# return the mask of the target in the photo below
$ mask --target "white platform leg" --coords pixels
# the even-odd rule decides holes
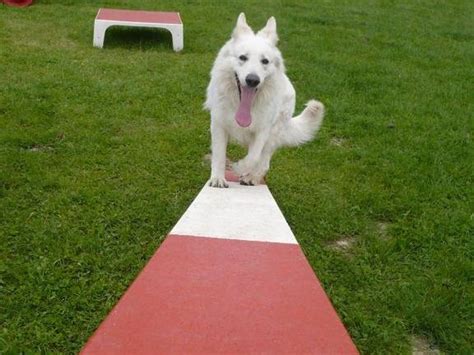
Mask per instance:
[[[173,50],[177,52],[182,50],[184,46],[184,39],[182,26],[171,29],[170,28],[171,35],[172,33]]]
[[[94,24],[94,25],[93,46],[99,48],[103,48],[104,40],[106,31],[109,26],[108,24],[101,22],[103,21],[96,20]]]

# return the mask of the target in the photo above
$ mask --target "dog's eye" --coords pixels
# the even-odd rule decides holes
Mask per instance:
[[[240,55],[239,58],[241,61],[247,61],[248,59],[248,57],[244,55]]]
[[[269,64],[269,60],[265,58],[261,60],[261,63],[265,65]]]

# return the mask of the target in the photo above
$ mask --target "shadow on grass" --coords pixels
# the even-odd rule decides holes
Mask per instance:
[[[164,29],[148,28],[126,28],[116,26],[118,27],[110,27],[106,32],[104,44],[104,48],[121,48],[147,50],[157,50],[155,49],[173,51],[172,42],[172,37],[170,32]]]

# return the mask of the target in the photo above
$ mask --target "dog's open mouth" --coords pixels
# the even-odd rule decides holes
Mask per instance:
[[[251,124],[252,120],[251,114],[250,112],[253,100],[256,94],[257,90],[256,88],[252,88],[247,86],[241,86],[240,82],[238,78],[237,74],[235,74],[237,85],[239,91],[240,103],[236,113],[235,118],[238,124],[242,127],[247,127]]]

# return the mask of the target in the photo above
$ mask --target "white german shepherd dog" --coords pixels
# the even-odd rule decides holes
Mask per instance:
[[[207,89],[207,99],[204,106],[211,112],[212,165],[209,185],[215,187],[228,187],[225,177],[227,143],[231,139],[248,148],[247,156],[233,165],[233,170],[239,177],[241,185],[253,185],[261,183],[270,166],[270,160],[276,149],[282,146],[295,146],[311,140],[321,125],[324,114],[324,106],[320,101],[310,100],[301,114],[293,118],[295,102],[295,91],[285,72],[285,68],[281,54],[276,45],[278,40],[275,18],[271,17],[264,28],[255,34],[246,22],[245,15],[241,12],[231,38],[220,50],[211,71],[211,79]]]

